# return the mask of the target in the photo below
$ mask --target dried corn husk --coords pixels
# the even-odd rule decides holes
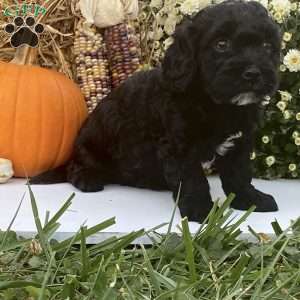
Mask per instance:
[[[110,93],[111,89],[107,56],[107,52],[105,42],[104,44],[102,35],[96,31],[95,27],[90,27],[85,23],[80,22],[78,25],[75,38],[74,49],[76,68],[77,80],[85,97],[87,104],[89,113],[91,113],[100,101]]]
[[[105,41],[107,45],[108,55],[110,70],[112,78],[112,87],[115,88],[117,87],[131,75],[140,68],[140,50],[139,39],[135,32],[134,27],[127,23],[123,23],[110,27],[106,28],[104,32]]]
[[[127,19],[137,19],[139,11],[138,6],[138,0],[80,0],[80,7],[82,14],[85,18],[88,23],[96,25],[99,28],[104,28],[116,25],[123,22]]]

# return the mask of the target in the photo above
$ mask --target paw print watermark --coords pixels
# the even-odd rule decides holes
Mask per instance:
[[[35,18],[31,16],[25,17],[18,16],[14,18],[13,22],[6,25],[4,29],[7,33],[11,35],[10,43],[12,47],[17,48],[23,45],[27,45],[34,48],[38,46],[39,40],[39,35],[44,32],[44,27],[41,23],[36,23]]]

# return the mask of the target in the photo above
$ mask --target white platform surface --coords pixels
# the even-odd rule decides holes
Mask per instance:
[[[170,220],[174,205],[170,192],[159,192],[112,185],[106,186],[104,191],[96,193],[82,193],[68,183],[50,185],[37,185],[32,187],[38,205],[40,218],[44,220],[47,210],[50,211],[50,218],[60,208],[68,197],[75,191],[76,195],[72,202],[72,205],[59,221],[61,226],[53,238],[60,240],[66,239],[76,232],[84,222],[89,228],[111,217],[116,217],[116,224],[97,234],[88,239],[88,243],[95,243],[103,240],[110,236],[119,236],[143,228],[147,230]],[[254,180],[254,185],[261,190],[274,195],[279,207],[279,211],[274,213],[252,213],[240,228],[247,235],[249,224],[256,232],[273,233],[271,222],[277,219],[282,228],[290,226],[290,221],[300,217],[300,180],[278,180],[274,181]],[[12,179],[8,183],[0,185],[0,229],[5,230],[11,221],[24,193],[26,194],[18,215],[11,229],[24,237],[32,237],[36,234],[36,230],[27,187],[23,179]],[[225,198],[218,177],[209,177],[213,199]],[[175,225],[180,223],[181,218],[178,208],[175,215],[173,230],[177,230]],[[193,233],[198,229],[199,224],[190,221],[190,229]],[[146,237],[137,241],[145,244],[150,240]],[[234,211],[235,216],[243,215],[242,211]],[[167,226],[158,231],[162,233],[167,231]]]

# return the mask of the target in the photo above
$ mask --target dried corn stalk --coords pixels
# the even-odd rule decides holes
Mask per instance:
[[[88,110],[91,113],[100,101],[110,93],[111,89],[106,47],[101,34],[97,32],[95,28],[91,28],[79,23],[76,32],[74,46],[75,62],[76,60],[77,79],[79,84],[87,102]]]
[[[107,45],[108,55],[110,70],[112,78],[112,88],[116,88],[131,75],[140,68],[140,50],[139,39],[135,32],[134,28],[131,24],[123,23],[113,26],[109,27],[105,29],[104,34],[105,41]]]

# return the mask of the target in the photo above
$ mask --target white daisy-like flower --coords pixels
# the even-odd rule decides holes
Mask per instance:
[[[300,137],[296,137],[298,138],[295,138],[295,144],[298,146],[300,146]]]
[[[284,119],[288,120],[289,119],[291,118],[291,114],[290,111],[287,110],[283,112]]]
[[[287,70],[286,66],[282,64],[282,66],[281,64],[279,68],[281,72],[285,72]]]
[[[273,11],[276,13],[280,13],[283,17],[288,17],[290,14],[292,6],[291,2],[288,0],[273,0],[270,2],[272,10]]]
[[[287,106],[286,102],[282,101],[280,101],[275,105],[282,111],[284,111],[285,110]]]
[[[283,39],[285,42],[289,42],[290,41],[292,37],[292,33],[286,32],[283,34]]]
[[[291,11],[296,11],[298,7],[297,3],[295,2],[293,3],[292,3],[291,7]]]
[[[181,4],[180,8],[180,11],[185,15],[193,15],[193,14],[198,12],[204,8],[211,4],[211,0],[186,0]]]
[[[282,41],[281,44],[281,48],[282,50],[286,49],[286,42]]]
[[[299,132],[298,131],[294,131],[292,135],[292,136],[295,140],[298,136],[299,138]]]
[[[297,168],[296,164],[292,163],[288,165],[290,166],[288,168],[290,169],[288,170],[292,172],[295,171]]]
[[[272,166],[276,161],[276,160],[274,156],[268,156],[265,160],[265,161],[268,167],[269,165],[269,167]]]
[[[270,138],[267,136],[263,136],[262,138],[262,142],[266,144],[270,142]]]
[[[276,22],[280,24],[283,23],[284,18],[282,14],[278,12],[277,12],[273,14],[273,18],[274,18]],[[284,49],[283,47],[282,49]]]
[[[288,51],[288,52],[285,56],[283,60],[284,65],[288,68],[290,72],[296,72],[300,71],[300,51],[296,49],[292,49]]]
[[[299,111],[296,115],[296,120],[300,121],[300,113]]]
[[[281,96],[281,100],[287,102],[291,101],[292,97],[292,96],[289,92],[285,91],[283,91],[279,90],[278,92],[279,92]]]

